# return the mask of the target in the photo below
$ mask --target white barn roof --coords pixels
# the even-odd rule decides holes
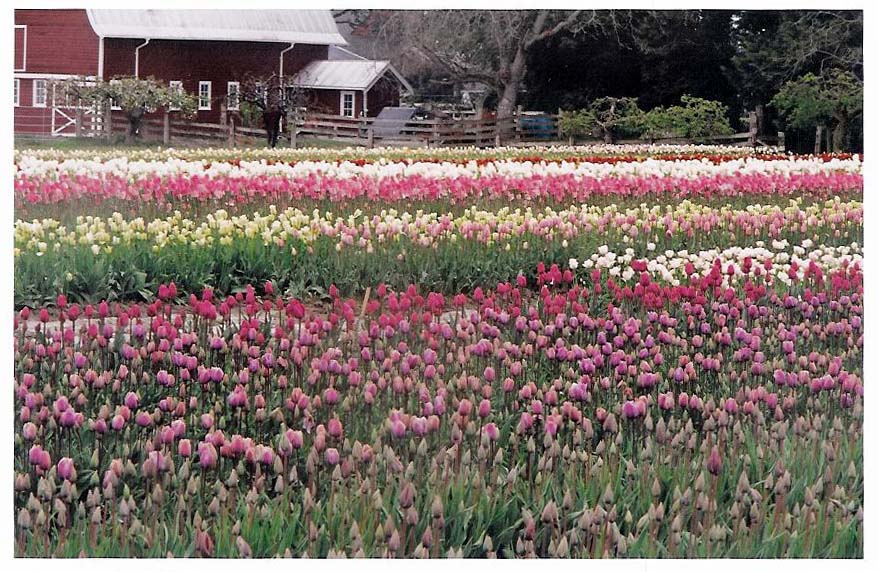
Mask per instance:
[[[206,9],[164,10],[88,9],[87,14],[94,30],[99,37],[186,40],[213,40],[343,45],[347,43],[341,35],[329,10],[210,10]]]
[[[388,70],[394,75],[408,92],[413,92],[411,85],[393,67],[388,61],[360,60],[318,60],[310,63],[293,77],[293,83],[299,87],[319,89],[338,89],[369,90]]]

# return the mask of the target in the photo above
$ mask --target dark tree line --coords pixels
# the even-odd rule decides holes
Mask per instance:
[[[788,147],[801,152],[815,149],[815,132],[826,139],[822,148],[862,150],[863,13],[859,11],[739,11],[717,10],[640,11],[623,10],[437,11],[393,11],[357,10],[340,13],[338,17],[372,40],[372,56],[383,56],[395,60],[415,85],[432,91],[451,90],[454,83],[477,81],[489,86],[489,103],[500,115],[509,114],[516,105],[547,111],[583,109],[599,97],[635,97],[642,109],[673,105],[684,95],[722,102],[728,108],[730,124],[741,130],[747,126],[741,121],[747,110],[764,109],[765,130],[785,130]],[[798,120],[791,120],[790,105],[810,107],[820,98],[821,113],[798,114]],[[843,102],[831,110],[836,98]]]

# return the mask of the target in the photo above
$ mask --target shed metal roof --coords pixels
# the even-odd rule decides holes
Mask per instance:
[[[318,89],[338,89],[369,90],[388,70],[396,77],[408,92],[413,92],[412,86],[395,69],[388,61],[362,60],[318,60],[310,63],[293,77],[293,83],[300,87]]]
[[[347,43],[341,35],[329,10],[216,10],[210,9],[166,10],[88,9],[87,14],[94,30],[99,37],[187,40],[213,40],[343,45]]]

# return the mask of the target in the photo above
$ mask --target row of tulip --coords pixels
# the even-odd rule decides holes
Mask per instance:
[[[647,256],[643,258],[636,258],[634,248],[626,248],[623,254],[617,254],[604,245],[588,258],[571,258],[568,262],[569,269],[586,271],[606,269],[609,275],[625,283],[633,281],[644,281],[643,273],[674,286],[678,286],[692,276],[706,276],[718,266],[723,272],[723,285],[727,286],[736,281],[761,277],[768,285],[777,280],[789,286],[795,281],[813,277],[820,281],[824,275],[836,269],[850,267],[863,268],[862,247],[856,242],[843,246],[814,245],[813,240],[807,239],[800,245],[792,245],[786,240],[773,240],[769,246],[759,240],[753,248],[736,246],[723,249],[713,248],[696,252],[667,250],[655,256],[656,244],[651,242],[646,244]]]
[[[16,221],[14,235],[15,257],[60,251],[69,247],[91,247],[95,254],[118,246],[144,242],[155,251],[176,244],[198,247],[233,244],[237,240],[257,238],[266,246],[308,245],[323,237],[334,239],[338,251],[350,245],[371,252],[376,245],[404,240],[427,248],[438,242],[472,240],[494,245],[529,236],[545,239],[571,239],[584,234],[609,236],[621,241],[623,236],[661,242],[689,243],[697,233],[720,235],[711,237],[723,240],[727,237],[775,239],[798,234],[850,238],[862,233],[863,204],[855,200],[843,201],[837,197],[827,201],[807,204],[798,199],[790,200],[788,206],[751,205],[743,209],[707,206],[686,201],[673,205],[631,208],[574,206],[560,210],[505,207],[494,211],[471,207],[459,214],[430,212],[401,212],[391,209],[372,214],[358,210],[346,217],[314,211],[309,214],[294,207],[281,211],[271,205],[265,214],[231,216],[224,208],[208,215],[201,221],[191,220],[178,210],[168,217],[149,221],[139,217],[127,221],[119,212],[108,218],[81,216],[69,227],[54,219]]]
[[[413,160],[420,161],[447,160],[452,162],[501,158],[505,159],[548,160],[583,157],[614,158],[697,156],[784,156],[775,148],[769,147],[757,150],[745,147],[717,145],[607,145],[600,144],[575,146],[482,148],[470,147],[440,148],[376,148],[350,147],[342,149],[308,148],[248,148],[244,149],[206,148],[80,149],[76,150],[44,149],[15,150],[14,157],[16,162],[27,156],[47,160],[87,159],[103,160],[124,157],[140,161],[162,161],[174,159],[193,161],[227,161],[250,160],[274,162],[295,162],[303,160],[352,161]],[[846,155],[820,155],[827,158]]]
[[[839,194],[861,194],[864,184],[859,160],[821,162],[812,160],[766,161],[751,159],[714,164],[706,161],[649,161],[611,165],[596,163],[540,163],[496,162],[466,165],[422,163],[362,164],[299,163],[294,165],[243,164],[178,162],[131,163],[121,159],[105,162],[45,162],[21,167],[13,183],[16,207],[45,204],[66,204],[77,201],[92,205],[107,201],[164,206],[169,209],[195,202],[210,202],[233,206],[252,203],[295,204],[304,201],[327,201],[338,204],[362,201],[385,203],[412,201],[437,201],[456,204],[470,204],[484,200],[567,203],[591,201],[605,197],[615,200],[680,200],[684,198],[791,197],[806,194],[824,198]]]
[[[633,257],[650,257],[652,250],[698,252],[702,271],[723,251],[775,243],[806,244],[815,236],[821,237],[821,250],[803,247],[815,256],[831,256],[814,262],[826,268],[835,267],[843,250],[863,241],[863,210],[861,202],[833,199],[820,203],[790,202],[788,206],[710,207],[685,201],[673,207],[587,207],[483,210],[472,206],[458,213],[413,213],[385,210],[371,215],[357,211],[346,217],[320,212],[305,213],[296,208],[235,216],[221,209],[196,222],[180,213],[153,220],[82,216],[69,225],[53,219],[16,222],[14,232],[15,304],[43,305],[62,289],[80,300],[139,298],[163,281],[174,280],[188,292],[209,283],[225,294],[254,280],[274,280],[280,288],[298,294],[324,295],[333,282],[346,293],[362,291],[362,283],[386,282],[399,289],[410,282],[449,293],[513,279],[522,268],[533,268],[540,260],[563,265],[604,248],[620,253],[630,247]],[[804,254],[776,253],[774,274],[788,272],[790,263],[807,266]],[[760,264],[767,254],[753,251]],[[623,266],[613,272],[631,272]]]
[[[112,175],[131,180],[145,179],[153,176],[166,177],[176,175],[234,179],[264,176],[282,176],[288,178],[303,178],[318,176],[345,179],[363,177],[379,179],[418,176],[431,179],[482,178],[493,176],[524,178],[569,175],[578,178],[660,177],[691,178],[735,175],[784,175],[834,173],[862,174],[862,163],[858,156],[825,160],[819,157],[795,156],[782,158],[740,157],[716,162],[708,158],[671,160],[651,158],[613,163],[593,161],[523,161],[503,158],[488,161],[442,162],[404,160],[369,163],[350,161],[301,161],[294,163],[270,163],[263,161],[206,162],[171,159],[159,161],[138,161],[125,157],[102,160],[88,159],[47,160],[25,155],[16,162],[16,177],[20,179],[38,177],[55,178],[61,176],[102,178]]]
[[[74,305],[61,295],[51,308],[24,309],[15,316],[15,537],[17,554],[33,556],[379,556],[586,557],[776,556],[863,557],[863,280],[857,265],[840,266],[781,291],[748,283],[724,286],[721,268],[673,286],[646,285],[652,299],[608,278],[604,267],[584,282],[554,266],[539,265],[534,285],[526,277],[453,297],[379,285],[366,300],[345,299],[334,290],[325,310],[279,295],[271,282],[224,298],[207,289],[181,306],[176,284],[162,285],[149,305]]]

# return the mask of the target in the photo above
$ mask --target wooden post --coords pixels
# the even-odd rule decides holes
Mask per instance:
[[[81,106],[77,106],[75,113],[75,137],[78,138],[82,137],[83,127],[83,111]]]
[[[292,113],[292,120],[288,124],[290,143],[290,148],[296,148],[297,144],[297,137],[298,117],[298,113]]]
[[[367,130],[367,142],[368,148],[373,148],[374,146],[374,134],[373,127],[368,125]]]
[[[502,131],[501,127],[502,123],[501,120],[496,120],[495,125],[495,132],[494,143],[495,147],[500,147],[502,143],[502,137],[501,133]]]
[[[368,126],[365,115],[361,113],[360,120],[360,125],[358,129],[357,134],[358,142],[361,137],[368,139]]]
[[[107,102],[105,112],[105,133],[107,141],[112,141],[113,134],[112,115],[112,106],[111,102]]]
[[[235,121],[234,116],[229,117],[228,130],[228,147],[235,147],[236,142],[235,125]]]
[[[817,125],[816,130],[814,152],[815,155],[821,153],[821,147],[823,135],[823,125]]]
[[[439,139],[438,130],[438,120],[434,118],[433,120],[431,138],[428,142],[428,146],[438,146]]]
[[[170,145],[171,136],[170,123],[170,112],[166,110],[163,116],[163,145],[167,146]]]
[[[785,152],[785,132],[778,132],[778,148],[779,148],[781,152]]]
[[[748,145],[752,147],[756,147],[757,143],[758,131],[758,117],[756,111],[752,111],[748,113],[749,128]]]
[[[559,140],[561,139],[561,134],[559,124],[563,114],[563,110],[560,106],[557,111],[557,114],[554,119],[553,126],[554,130],[555,138]],[[574,139],[572,135],[568,137],[568,144],[572,146],[574,145]]]

